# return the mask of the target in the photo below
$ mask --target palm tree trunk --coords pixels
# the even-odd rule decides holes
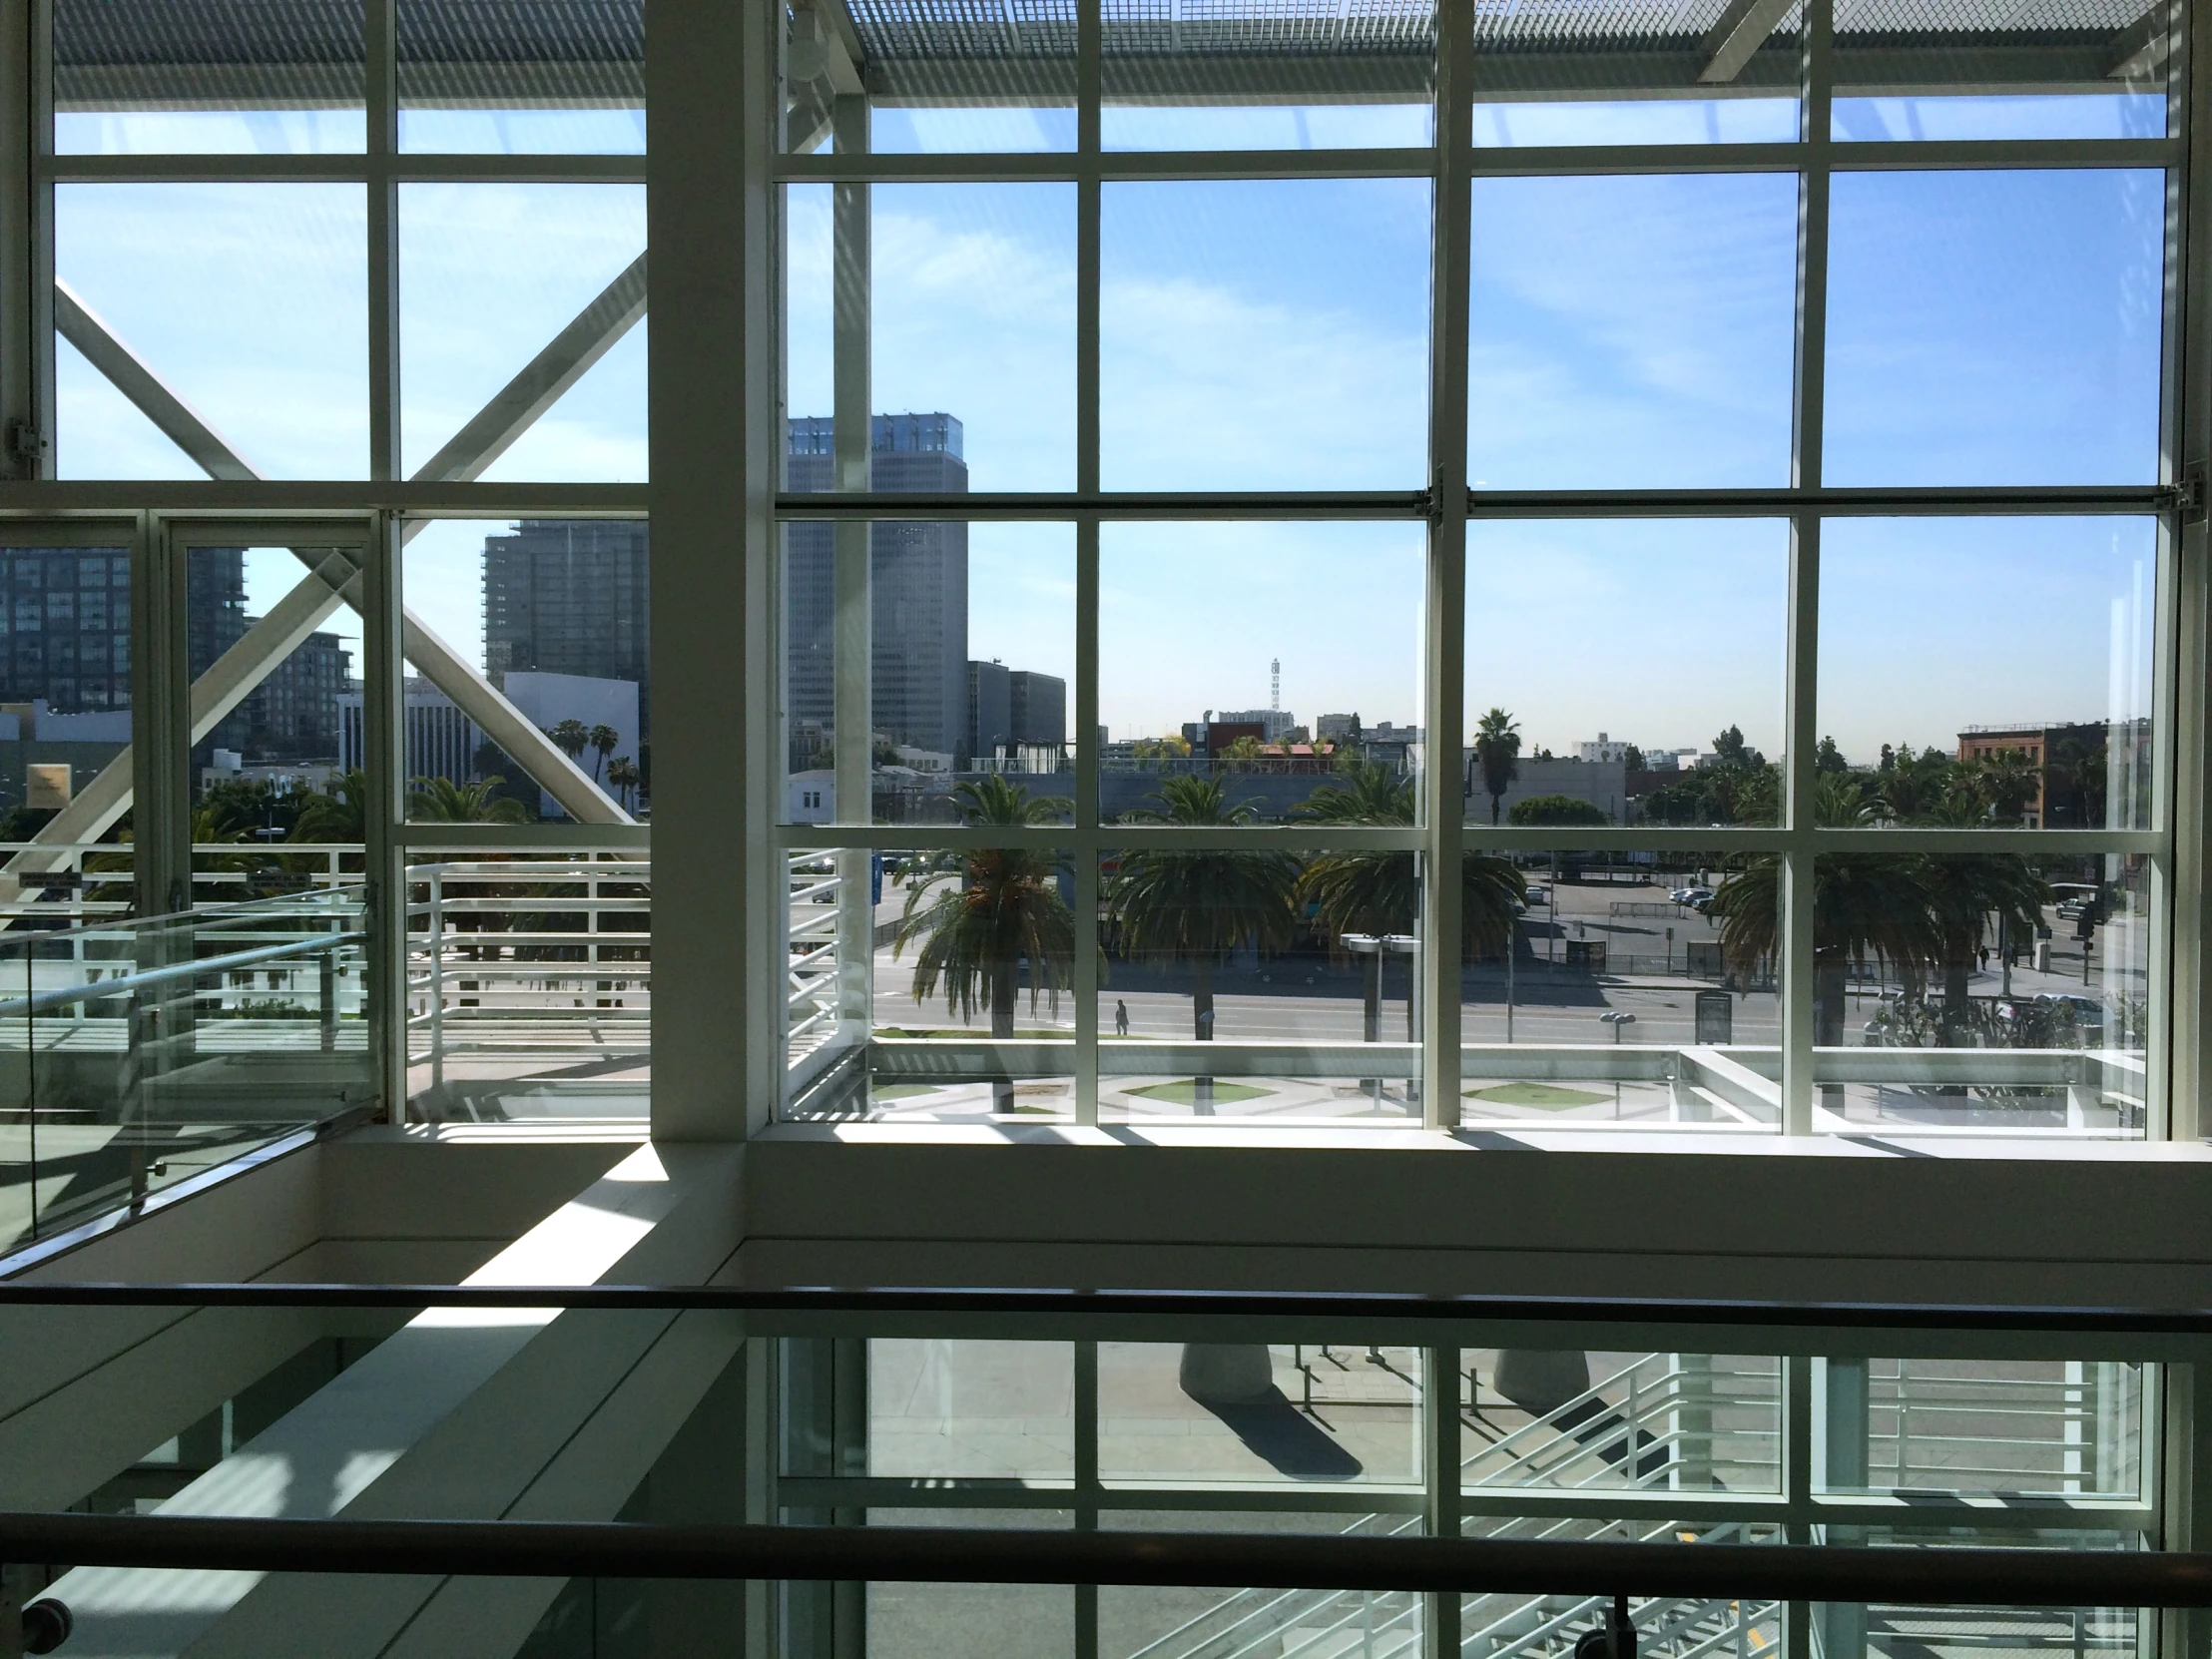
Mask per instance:
[[[1013,1037],[1016,993],[1014,962],[1007,960],[991,967],[989,983],[991,1036],[997,1041],[1007,1041]],[[1011,1077],[1000,1073],[992,1078],[993,1112],[999,1114],[1010,1114],[1014,1107],[1014,1092]]]
[[[1843,1045],[1847,987],[1846,963],[1841,955],[1825,955],[1817,958],[1814,979],[1814,1029],[1816,1046],[1834,1047]],[[1841,1117],[1845,1104],[1843,1091],[1840,1085],[1823,1085],[1822,1104]]]
[[[1964,1046],[1963,1032],[1968,1028],[1970,1017],[1969,973],[1972,963],[1971,949],[1969,945],[1953,948],[1943,966],[1944,985],[1943,1032],[1944,1046]]]
[[[1194,1007],[1194,1034],[1198,1041],[1212,1041],[1215,1021],[1215,1012],[1210,959],[1201,954],[1192,959],[1192,972]],[[1212,1076],[1194,1078],[1194,1115],[1215,1116]]]

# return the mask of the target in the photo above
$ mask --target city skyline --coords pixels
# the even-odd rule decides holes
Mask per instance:
[[[1841,177],[1831,279],[1827,476],[1833,482],[2138,482],[2153,476],[2161,203],[2153,175],[2111,168],[2086,172]],[[1428,186],[1415,180],[1109,187],[1103,322],[1112,363],[1102,415],[1108,487],[1416,487],[1424,474]],[[1480,486],[1781,483],[1787,458],[1790,186],[1737,176],[1484,181],[1477,212],[1472,456]],[[357,476],[365,469],[358,191],[321,185],[97,185],[57,191],[62,276],[271,476]],[[1779,523],[1755,552],[1712,522],[1650,530],[1674,553],[1607,552],[1608,521],[1478,526],[1470,540],[1469,601],[1516,619],[1468,653],[1469,708],[1513,705],[1532,744],[1556,750],[1632,723],[1674,748],[1733,724],[1777,754],[1788,548]],[[2133,615],[2135,578],[2105,580],[2120,545],[2154,588],[2149,521],[1894,520],[1886,556],[1868,543],[1870,521],[1835,521],[1829,540],[1865,551],[1824,562],[1824,639],[1901,641],[1886,672],[1824,677],[1819,727],[1858,759],[1889,743],[1945,746],[1966,724],[2130,714],[2148,664],[2111,656],[2113,604]],[[874,408],[949,410],[963,419],[976,489],[1073,485],[1072,186],[873,186],[875,282]],[[644,246],[634,186],[407,186],[401,223],[406,457],[418,461]],[[1317,524],[1239,527],[1277,550],[1283,577],[1243,584],[1236,633],[1180,660],[1116,613],[1142,617],[1193,580],[1222,595],[1229,576],[1190,569],[1153,592],[1102,570],[1101,717],[1111,730],[1170,729],[1206,706],[1257,704],[1267,658],[1286,657],[1294,706],[1414,715],[1418,597]],[[971,526],[970,650],[1073,680],[1072,529],[1050,524]],[[644,326],[620,341],[486,476],[557,480],[643,477]],[[59,463],[65,476],[194,476],[195,468],[64,343]],[[791,187],[790,409],[828,410],[828,187]],[[409,603],[481,663],[480,524],[428,528],[407,552]],[[1126,527],[1166,566],[1193,545],[1190,526]],[[1301,645],[1311,614],[1333,610],[1344,637]],[[1860,561],[1894,570],[1892,592],[1849,575]]]

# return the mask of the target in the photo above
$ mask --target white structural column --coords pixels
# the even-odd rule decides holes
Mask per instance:
[[[868,184],[849,182],[832,185],[832,343],[833,487],[837,492],[865,494],[871,483],[871,198]],[[834,805],[838,824],[865,828],[872,820],[872,524],[840,518],[831,525],[833,574],[832,679]],[[837,1037],[840,1045],[864,1052],[870,1028],[873,937],[871,850],[863,845],[837,851]],[[838,154],[865,154],[869,148],[869,104],[865,95],[839,95],[832,103],[832,129]]]
[[[1463,728],[1468,406],[1472,10],[1466,0],[1446,0],[1437,10],[1437,199],[1433,207],[1430,451],[1432,501],[1424,613],[1422,818],[1425,849],[1421,930],[1425,949],[1413,964],[1415,995],[1424,1001],[1421,1083],[1424,1123],[1435,1129],[1459,1122],[1462,1009],[1462,880],[1464,800],[1460,738]]]
[[[770,1118],[781,1073],[779,907],[784,902],[776,841],[776,695],[771,608],[778,442],[772,423],[746,414],[774,409],[778,349],[772,322],[769,160],[777,122],[773,7],[700,5],[658,10],[647,38],[649,245],[653,248],[651,381],[655,750],[655,873],[684,901],[653,910],[653,1131],[659,1138],[738,1138]]]
[[[1815,837],[1820,516],[1809,508],[1793,516],[1790,556],[1784,809],[1787,842],[1781,872],[1779,973],[1782,985],[1782,1109],[1785,1134],[1808,1135],[1813,1128],[1816,972],[1816,861]],[[1832,0],[1808,0],[1803,13],[1801,116],[1808,161],[1801,181],[1793,483],[1805,490],[1821,485],[1829,210],[1829,146],[1832,27]]]

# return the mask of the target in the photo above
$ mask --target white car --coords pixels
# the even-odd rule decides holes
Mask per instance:
[[[1525,907],[1548,905],[1550,901],[1549,890],[1544,885],[1536,883],[1528,883],[1525,888]]]
[[[1716,895],[1714,889],[1702,886],[1679,889],[1671,895],[1676,903],[1701,909],[1712,901]]]

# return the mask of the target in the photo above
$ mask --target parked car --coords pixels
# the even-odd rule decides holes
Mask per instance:
[[[1681,889],[1674,900],[1679,903],[1703,911],[1716,895],[1714,889],[1703,886]]]
[[[1527,883],[1525,890],[1525,907],[1545,906],[1551,902],[1549,890],[1545,885],[1538,883]]]

